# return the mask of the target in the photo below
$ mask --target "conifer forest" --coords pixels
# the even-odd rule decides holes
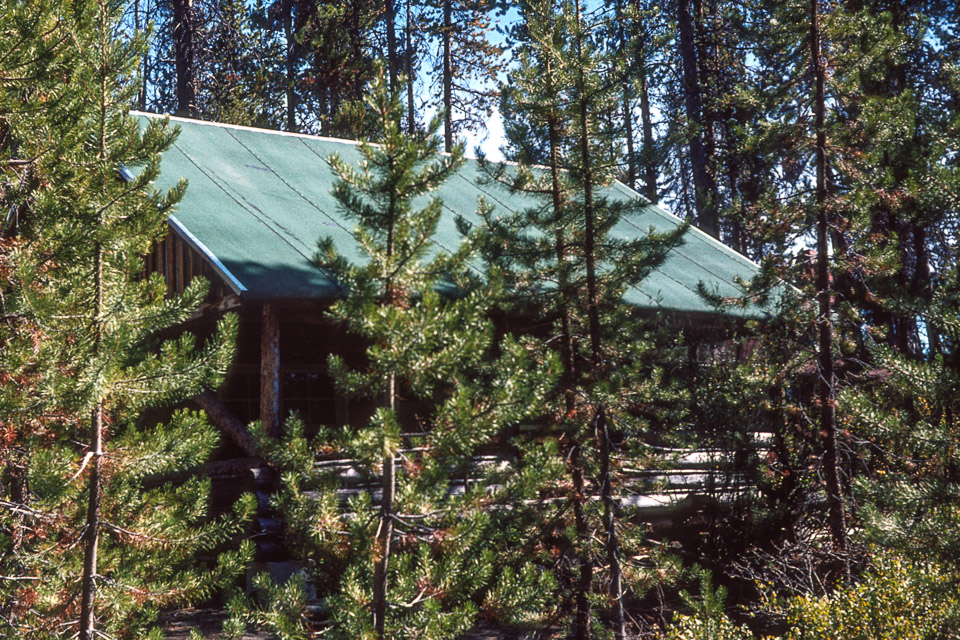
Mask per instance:
[[[0,639],[81,640],[543,640],[960,639],[960,3],[943,0],[0,0]]]

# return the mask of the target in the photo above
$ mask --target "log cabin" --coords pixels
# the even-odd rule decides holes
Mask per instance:
[[[179,136],[162,158],[158,188],[170,187],[183,178],[190,183],[185,196],[169,219],[166,236],[146,259],[146,272],[164,276],[170,296],[180,292],[198,275],[211,282],[207,301],[188,327],[202,336],[222,313],[237,312],[241,319],[237,359],[219,392],[200,395],[196,401],[228,437],[220,458],[207,471],[230,479],[242,470],[259,467],[258,453],[245,425],[258,419],[272,434],[279,434],[285,416],[296,411],[308,426],[345,424],[359,418],[344,399],[338,398],[325,372],[329,352],[359,358],[362,346],[324,319],[323,309],[342,293],[336,282],[312,262],[318,238],[329,237],[348,259],[359,259],[351,222],[344,219],[331,193],[335,178],[325,159],[334,152],[347,161],[359,161],[358,145],[350,141],[170,117],[168,126],[180,128]],[[664,263],[623,297],[628,305],[657,314],[688,330],[735,324],[767,314],[765,309],[732,307],[720,313],[697,292],[700,287],[725,298],[740,295],[737,279],[750,280],[758,271],[758,265],[692,226],[682,245],[672,250]],[[537,201],[483,180],[479,162],[470,160],[438,191],[446,209],[433,244],[438,252],[458,245],[457,217],[478,224],[477,201],[482,198],[497,212],[507,213],[527,208]],[[658,206],[647,203],[634,214],[620,221],[611,233],[624,238],[676,228],[682,220]],[[603,197],[647,201],[619,181],[603,189]],[[143,119],[160,117],[137,113]]]

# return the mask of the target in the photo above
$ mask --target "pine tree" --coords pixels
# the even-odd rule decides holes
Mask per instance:
[[[358,224],[355,233],[362,262],[352,264],[341,252],[353,251],[322,240],[317,260],[343,287],[344,297],[330,308],[330,317],[367,345],[362,366],[331,355],[328,368],[340,393],[370,405],[367,423],[341,431],[323,430],[313,449],[296,432],[273,453],[279,466],[288,470],[278,504],[287,521],[289,544],[305,564],[313,585],[330,608],[325,633],[338,638],[452,638],[476,624],[480,609],[501,616],[542,604],[544,583],[530,568],[507,569],[496,546],[490,510],[496,488],[487,486],[472,459],[482,446],[492,444],[502,431],[533,411],[552,381],[548,368],[535,362],[518,341],[506,339],[495,345],[490,313],[491,288],[471,274],[472,240],[448,252],[433,241],[444,204],[430,193],[462,165],[462,146],[449,155],[439,155],[438,118],[433,121],[425,137],[406,138],[402,124],[404,110],[381,69],[368,106],[384,133],[379,144],[361,143],[359,168],[335,155],[327,160],[339,179],[333,191],[345,216]],[[268,608],[253,617],[273,628],[303,634],[303,583],[274,587],[267,601],[300,603],[290,613]],[[327,465],[313,466],[316,451],[348,460],[350,467],[377,486],[339,504],[340,476]]]
[[[432,0],[423,19],[437,41],[437,56],[432,56],[431,73],[433,77],[430,92],[434,97],[428,102],[444,115],[444,151],[450,152],[462,131],[483,131],[491,114],[496,95],[495,84],[499,74],[504,70],[503,47],[491,41],[492,16],[498,9],[497,3],[490,0]]]
[[[366,116],[364,101],[373,77],[373,61],[375,57],[375,28],[379,16],[380,2],[372,0],[353,0],[346,2],[298,3],[295,22],[298,50],[304,63],[300,83],[310,89],[301,92],[297,98],[303,112],[301,130],[354,139],[369,137],[376,129]]]
[[[201,390],[216,385],[231,360],[235,319],[224,319],[213,339],[201,347],[190,333],[166,341],[159,336],[187,318],[205,296],[201,282],[189,288],[182,298],[164,299],[166,287],[158,277],[141,278],[142,258],[163,230],[166,215],[181,196],[185,185],[161,194],[149,185],[158,176],[158,154],[172,143],[174,132],[162,122],[143,129],[125,113],[139,87],[132,81],[143,43],[117,41],[115,4],[104,1],[73,3],[70,13],[56,13],[46,4],[12,15],[19,25],[45,26],[39,32],[20,32],[35,38],[30,57],[42,52],[61,81],[50,87],[28,84],[4,88],[4,100],[16,106],[3,117],[10,145],[31,177],[9,196],[19,215],[2,248],[2,289],[4,307],[2,400],[4,404],[4,453],[12,483],[4,482],[2,526],[4,593],[0,628],[13,637],[144,636],[161,606],[204,599],[217,581],[240,571],[240,555],[226,554],[217,567],[196,566],[196,553],[210,552],[237,528],[230,519],[208,521],[207,483],[196,478],[178,486],[156,485],[156,476],[198,464],[217,444],[216,434],[199,414],[180,409],[158,424],[148,413],[183,401]]]
[[[491,179],[516,192],[537,194],[546,201],[509,219],[489,219],[488,261],[510,273],[511,289],[525,313],[552,324],[563,369],[560,386],[549,407],[549,437],[564,461],[568,478],[561,505],[548,503],[536,517],[561,529],[563,552],[572,555],[573,566],[561,569],[565,603],[559,609],[570,616],[573,637],[588,638],[595,623],[592,607],[597,593],[604,593],[611,607],[604,617],[618,639],[626,636],[623,572],[639,573],[622,567],[622,547],[642,544],[642,538],[621,516],[617,496],[620,460],[631,459],[641,464],[643,422],[628,407],[659,394],[643,380],[662,380],[649,342],[643,338],[643,328],[621,301],[628,288],[640,282],[682,239],[685,227],[666,234],[637,235],[627,219],[644,200],[601,196],[600,188],[611,184],[617,163],[610,151],[613,133],[598,116],[617,106],[616,61],[597,50],[597,29],[578,2],[545,2],[525,3],[522,22],[513,33],[519,41],[520,62],[504,91],[504,112],[509,114],[513,158],[521,162],[517,168],[491,168]],[[530,169],[530,162],[546,165],[544,170]]]
[[[946,350],[921,362],[886,345],[877,347],[874,356],[886,375],[841,395],[840,402],[848,418],[847,427],[872,445],[863,458],[870,472],[857,479],[854,493],[863,506],[864,538],[878,551],[904,560],[912,578],[942,575],[945,579],[930,581],[938,595],[948,601],[954,597],[960,581],[956,569],[960,553],[960,538],[957,534],[960,511],[957,507],[960,479],[957,442],[959,407],[956,391],[960,378],[956,346],[960,305],[956,291],[957,273],[956,268],[943,275],[943,286],[920,314],[924,325],[941,334]],[[952,623],[952,630],[960,629],[960,619],[954,606]]]
[[[856,355],[871,364],[861,384],[848,389],[839,397],[852,438],[870,444],[858,451],[863,471],[853,482],[863,513],[867,541],[907,561],[915,574],[947,570],[946,592],[956,588],[955,564],[958,542],[955,535],[957,478],[956,446],[957,306],[957,251],[950,236],[957,223],[955,196],[960,174],[952,149],[957,143],[957,99],[960,89],[953,71],[958,55],[947,42],[955,42],[955,18],[939,3],[909,3],[880,13],[875,3],[852,3],[835,24],[837,33],[847,32],[849,23],[861,26],[839,62],[849,69],[865,52],[884,51],[866,58],[870,64],[842,78],[847,125],[843,142],[859,151],[837,179],[849,195],[849,214],[865,232],[858,235],[843,233],[851,275],[841,283],[867,319]]]
[[[282,49],[279,41],[268,29],[264,19],[262,2],[251,7],[241,0],[220,0],[208,8],[208,25],[204,38],[207,50],[202,64],[198,70],[198,110],[204,118],[218,122],[268,128],[280,128],[284,114],[279,97],[282,86]]]

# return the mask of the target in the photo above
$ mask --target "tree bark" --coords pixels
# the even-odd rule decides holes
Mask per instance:
[[[386,25],[388,74],[391,91],[398,92],[398,65],[397,56],[395,0],[384,0]]]
[[[622,82],[622,104],[627,150],[627,182],[631,189],[635,189],[637,177],[636,156],[634,146],[633,119],[633,96],[629,73],[625,73]],[[622,0],[616,0],[615,4],[618,38],[620,48],[625,51],[628,47],[624,24],[622,6]]]
[[[590,594],[592,589],[593,571],[593,560],[589,547],[591,543],[591,535],[584,511],[585,489],[581,458],[581,447],[579,442],[574,442],[569,456],[574,488],[574,505],[575,527],[579,545],[577,551],[579,566],[579,576],[575,600],[576,610],[574,624],[574,640],[590,640],[591,634],[591,611]]]
[[[561,324],[561,335],[562,383],[566,417],[574,416],[576,411],[575,389],[577,376],[570,309],[566,297],[569,293],[569,283],[565,269],[568,250],[563,229],[563,202],[560,180],[560,138],[558,117],[554,109],[548,115],[548,134],[550,161],[552,203],[555,221],[555,255],[560,272],[558,276],[560,292],[559,313]],[[590,602],[589,598],[593,569],[589,553],[577,548],[580,574],[578,581],[574,635],[577,640],[587,640],[590,635]],[[568,459],[574,486],[572,498],[577,536],[581,545],[586,544],[590,537],[583,507],[585,489],[580,460],[580,443],[576,433],[570,435],[573,441]],[[544,83],[551,100],[555,96],[551,60],[546,60]]]
[[[94,640],[96,633],[95,608],[101,500],[101,463],[103,452],[102,442],[103,420],[103,401],[98,398],[91,415],[91,444],[89,452],[91,467],[89,481],[88,507],[84,533],[84,556],[81,589],[80,640]],[[94,323],[94,356],[99,358],[102,344],[102,320],[104,300],[103,283],[103,247],[98,241],[95,248],[94,280],[95,290]]]
[[[697,226],[706,233],[718,238],[718,222],[713,203],[716,189],[708,169],[703,139],[702,96],[694,37],[693,19],[690,8],[690,0],[677,0],[678,14],[678,41],[683,70],[685,109],[690,128],[689,153],[694,185]]]
[[[196,91],[195,26],[193,11],[193,0],[173,0],[173,36],[175,53],[177,116],[193,118],[197,116]]]
[[[96,636],[96,623],[95,606],[98,572],[98,556],[101,501],[101,462],[103,454],[103,423],[104,399],[99,385],[95,385],[96,396],[91,415],[91,442],[89,452],[91,466],[89,480],[88,507],[83,537],[84,555],[80,589],[81,593],[81,606],[78,635],[80,640],[93,640]],[[108,156],[107,132],[108,98],[107,62],[108,58],[108,24],[106,3],[101,1],[99,6],[100,18],[99,67],[99,146],[98,161],[105,161]],[[104,324],[104,247],[98,235],[94,245],[93,263],[94,295],[92,313],[93,347],[91,355],[95,362],[102,357]],[[104,225],[102,210],[93,229],[98,234]],[[106,193],[106,184],[101,187]]]
[[[599,304],[599,285],[597,271],[595,212],[593,198],[594,180],[590,130],[590,97],[587,93],[587,81],[583,74],[583,64],[579,64],[580,73],[578,84],[581,168],[583,184],[584,248],[586,275],[588,312],[588,325],[591,343],[592,371],[595,380],[602,376],[604,365]],[[600,480],[605,511],[604,523],[607,537],[606,548],[610,574],[609,587],[613,610],[615,640],[623,640],[625,633],[622,586],[619,559],[619,544],[612,501],[612,485],[610,469],[610,443],[604,406],[600,404],[595,409],[601,468]],[[582,62],[584,58],[580,0],[575,3],[577,15],[577,59]]]
[[[444,120],[444,150],[449,153],[453,148],[452,87],[452,68],[451,45],[452,13],[451,0],[443,0],[443,27],[442,31],[443,63],[443,98]]]
[[[280,416],[280,376],[279,319],[275,304],[263,304],[261,327],[260,421],[265,432],[275,438],[279,438]]]
[[[102,443],[102,404],[98,403],[92,414],[91,429],[93,440],[91,448],[91,468],[89,486],[88,508],[84,536],[84,561],[81,588],[80,640],[94,640],[96,633],[94,604],[96,596],[96,582],[97,578],[100,514],[100,507]]]
[[[837,448],[836,403],[836,382],[833,356],[832,293],[829,259],[829,228],[828,224],[826,170],[825,93],[826,66],[822,55],[819,15],[819,0],[811,0],[810,11],[811,26],[810,31],[812,65],[815,79],[815,94],[814,101],[815,127],[817,238],[817,292],[819,303],[818,328],[819,332],[820,412],[821,430],[824,440],[824,470],[829,510],[829,522],[835,550],[845,558],[847,549],[845,506],[839,479]],[[849,565],[845,560],[844,573],[849,576]]]
[[[407,106],[407,126],[408,134],[412,136],[416,130],[416,119],[414,99],[414,71],[413,62],[414,58],[413,43],[413,28],[412,19],[411,0],[406,0],[405,43],[406,88]]]
[[[373,601],[374,625],[377,638],[381,640],[385,638],[385,622],[387,606],[388,573],[394,525],[393,518],[393,508],[396,484],[395,473],[395,455],[391,449],[383,456],[381,480],[381,498],[380,519],[376,539],[376,558],[374,568]],[[391,411],[395,410],[395,391],[396,381],[394,373],[389,375],[386,396],[387,406]]]
[[[284,0],[282,19],[286,47],[285,56],[286,90],[286,131],[296,132],[298,130],[296,116],[298,102],[296,90],[295,59],[295,36],[293,26],[293,0]]]
[[[658,169],[656,159],[656,153],[648,86],[644,45],[641,43],[639,56],[641,64],[637,66],[640,70],[640,103],[643,141],[642,143],[641,158],[644,176],[644,194],[650,202],[655,204],[659,202],[657,182]]]
[[[641,115],[642,139],[640,162],[642,167],[644,183],[643,193],[651,203],[655,204],[659,202],[657,183],[658,172],[655,143],[649,94],[649,85],[647,75],[648,36],[643,20],[635,19],[634,25],[637,40],[635,66],[639,74],[639,99]],[[642,9],[639,0],[635,0],[635,8],[638,13]]]
[[[137,98],[137,107],[141,112],[146,110],[147,71],[148,52],[145,52],[140,63],[141,71],[140,85]],[[134,5],[134,24],[136,32],[140,33],[142,29],[142,25],[140,4],[140,0],[135,0]]]
[[[373,619],[376,637],[380,640],[385,640],[385,624],[387,608],[388,573],[391,554],[394,525],[393,517],[396,483],[395,473],[396,455],[392,448],[386,445],[382,462],[380,518],[376,535],[373,586]],[[395,372],[390,372],[387,379],[383,406],[394,415],[396,410],[397,384]],[[387,245],[387,256],[391,257],[394,252],[394,226],[396,218],[396,204],[392,193],[388,204]],[[388,279],[384,286],[388,305],[395,299],[393,283]],[[388,436],[384,433],[385,443]]]

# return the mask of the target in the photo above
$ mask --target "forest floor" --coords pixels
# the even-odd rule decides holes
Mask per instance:
[[[164,628],[164,635],[167,640],[187,640],[192,630],[198,630],[205,640],[225,640],[222,630],[223,624],[227,617],[226,611],[218,609],[195,609],[191,608],[171,612],[163,616]],[[482,627],[472,630],[460,640],[516,640],[522,636],[521,631],[486,627]],[[240,640],[274,640],[275,636],[266,632],[251,631],[244,634]]]
[[[186,640],[193,629],[198,630],[205,640],[223,640],[222,630],[223,624],[227,617],[226,611],[218,609],[195,609],[191,608],[171,612],[163,616],[164,622],[164,635],[167,640]],[[264,632],[248,632],[243,635],[241,640],[271,640],[273,636]]]

